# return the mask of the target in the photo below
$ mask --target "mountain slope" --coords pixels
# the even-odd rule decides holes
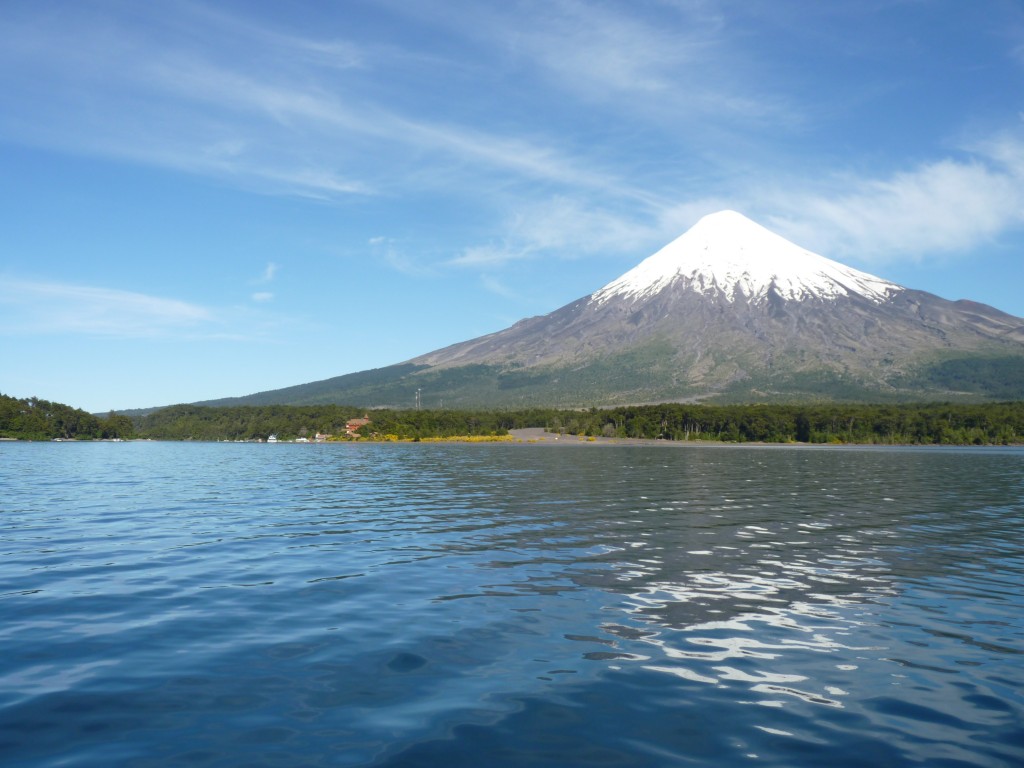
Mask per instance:
[[[1024,320],[972,301],[952,301],[901,286],[804,250],[735,212],[725,211],[705,217],[679,238],[599,290],[549,314],[520,321],[508,329],[422,355],[403,364],[243,398],[215,402],[347,403],[361,405],[411,406],[419,389],[422,403],[434,407],[553,405],[582,406],[696,399],[747,401],[822,399],[874,401],[890,400],[1024,398],[1024,353]]]

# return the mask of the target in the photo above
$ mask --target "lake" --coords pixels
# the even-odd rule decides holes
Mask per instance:
[[[0,443],[0,765],[23,766],[1012,766],[1024,761],[1024,449],[951,449],[481,444],[200,444],[142,443]]]

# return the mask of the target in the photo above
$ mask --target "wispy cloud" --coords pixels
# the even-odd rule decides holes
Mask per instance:
[[[973,156],[963,159],[946,158],[880,178],[844,177],[832,180],[829,188],[815,190],[812,182],[802,192],[774,195],[771,209],[778,212],[767,217],[766,223],[811,247],[834,257],[854,257],[868,261],[918,260],[928,255],[969,251],[995,239],[1004,232],[1024,226],[1024,143],[1004,137]]]
[[[521,298],[518,293],[511,289],[498,279],[490,275],[485,274],[480,277],[482,286],[489,292],[504,298],[516,300]]]
[[[247,18],[230,14],[217,7],[189,4],[186,12],[204,28],[211,29],[222,42],[226,39],[240,39],[259,43],[262,51],[273,56],[277,65],[310,65],[332,69],[360,69],[365,65],[366,53],[361,45],[342,38],[311,39],[285,33],[279,29],[252,23]]]
[[[372,256],[393,270],[401,274],[413,277],[422,277],[433,275],[436,271],[419,259],[413,257],[404,251],[394,239],[383,236],[376,236],[369,239],[368,243]]]
[[[255,281],[258,283],[268,283],[273,281],[281,266],[274,262],[268,262],[259,278]]]
[[[649,208],[643,206],[623,207],[616,211],[597,203],[588,205],[583,200],[560,196],[522,205],[506,220],[501,241],[470,246],[447,264],[459,267],[497,267],[508,263],[545,256],[569,259],[585,257],[596,253],[619,252],[655,241],[665,230]]]
[[[392,1],[390,12],[434,26],[479,54],[446,62],[439,48],[384,45],[331,32],[283,32],[271,24],[199,4],[180,4],[172,13],[104,16],[79,8],[43,21],[11,14],[9,44],[0,49],[0,84],[20,95],[0,117],[0,136],[77,152],[96,153],[213,177],[263,192],[336,200],[371,197],[385,201],[442,191],[451,200],[472,200],[475,216],[493,218],[495,235],[487,242],[469,242],[448,265],[493,270],[522,260],[631,252],[639,256],[682,232],[705,212],[734,207],[829,255],[889,259],[968,249],[1020,223],[1024,182],[1021,142],[1007,138],[953,157],[935,159],[898,172],[787,171],[784,151],[745,167],[724,154],[741,154],[742,141],[722,141],[723,126],[754,146],[761,131],[786,131],[814,105],[794,95],[792,79],[750,76],[772,62],[761,45],[744,45],[743,15],[718,2],[658,2],[626,6],[576,0],[521,0],[504,5],[458,4],[427,9]],[[522,102],[491,120],[488,84],[522,79],[525,87],[500,91]],[[382,262],[405,274],[427,274],[421,262],[391,244],[376,251]],[[433,58],[425,76],[410,63],[429,49]],[[541,104],[565,115],[543,120],[530,119]],[[691,138],[699,130],[716,134],[705,146]],[[712,144],[728,148],[708,159],[701,151]],[[439,86],[422,99],[421,83]],[[580,106],[592,109],[584,120],[574,113]],[[447,94],[453,71],[462,79]],[[693,168],[713,167],[706,178]]]
[[[255,285],[267,285],[273,282],[280,267],[276,262],[268,262],[263,271],[258,277],[250,282]],[[250,296],[251,300],[255,302],[262,303],[271,302],[274,298],[274,293],[267,290],[254,291]]]
[[[4,277],[0,279],[0,314],[5,319],[0,325],[7,333],[64,333],[132,338],[188,334],[209,330],[218,320],[216,313],[207,308],[188,302],[115,289]]]
[[[474,39],[482,39],[523,68],[537,72],[548,84],[587,104],[603,104],[617,112],[669,117],[679,126],[681,121],[692,127],[710,118],[768,119],[789,124],[800,121],[795,104],[760,78],[755,89],[749,76],[759,68],[750,46],[737,43],[744,33],[730,28],[725,11],[717,4],[696,2],[619,5],[571,0],[524,1],[493,5],[450,6],[445,10],[432,9],[431,20]]]
[[[449,260],[447,264],[458,267],[500,267],[510,262],[532,257],[536,251],[527,245],[514,246],[510,244],[486,244],[466,247],[460,255]]]
[[[610,98],[625,92],[667,93],[677,86],[670,74],[682,64],[691,64],[700,59],[700,50],[706,50],[714,44],[714,30],[703,24],[695,25],[683,37],[645,23],[635,14],[622,13],[608,6],[602,7],[565,0],[547,4],[549,11],[533,29],[532,34],[519,36],[522,45],[571,90],[584,89],[589,95]]]
[[[834,258],[878,263],[919,260],[946,253],[965,253],[994,240],[1004,233],[1024,226],[1024,139],[1004,134],[975,144],[971,150],[887,175],[839,173],[827,177],[760,175],[725,180],[704,196],[678,200],[667,197],[612,209],[599,200],[552,198],[536,204],[524,204],[506,221],[499,238],[489,243],[472,245],[447,263],[452,266],[498,270],[511,263],[538,258],[574,259],[595,254],[627,254],[638,260],[682,233],[704,215],[727,208],[739,210],[804,246]]]
[[[489,130],[404,109],[398,100],[382,100],[357,74],[371,54],[348,41],[282,35],[242,21],[223,47],[212,31],[198,27],[198,44],[189,36],[152,37],[126,22],[101,21],[82,12],[75,29],[40,27],[22,30],[32,43],[15,44],[0,54],[0,71],[29,73],[47,91],[47,99],[18,98],[20,113],[0,118],[0,132],[24,141],[75,151],[103,154],[225,179],[277,193],[331,197],[371,194],[418,179],[429,184],[432,174],[409,174],[409,166],[430,155],[433,166],[477,176],[483,168],[517,177],[574,185],[607,186],[616,180],[549,140]],[[290,55],[295,52],[341,61],[335,67],[299,66]],[[281,67],[267,66],[251,54],[268,42],[267,60],[283,62]],[[19,79],[9,78],[11,87],[26,88]],[[99,101],[82,103],[82,91]],[[229,55],[238,47],[244,55]]]

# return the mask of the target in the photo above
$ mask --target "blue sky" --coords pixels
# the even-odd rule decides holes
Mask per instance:
[[[235,396],[387,365],[554,310],[614,279],[711,212],[733,208],[809,249],[888,279],[950,298],[972,298],[1024,317],[1024,6],[1015,0],[800,0],[503,1],[177,2],[5,0],[0,18],[0,393],[57,400],[95,412]]]

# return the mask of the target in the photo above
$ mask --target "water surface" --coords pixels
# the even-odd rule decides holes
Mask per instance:
[[[1020,765],[1024,760],[1024,453],[1019,449],[940,450],[405,444],[7,444],[0,444],[0,764],[7,766],[303,766]]]

